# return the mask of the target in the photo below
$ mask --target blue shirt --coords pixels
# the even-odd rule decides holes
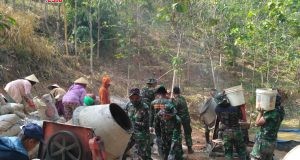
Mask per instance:
[[[18,137],[0,137],[0,160],[29,160],[28,153],[26,149],[24,147],[21,141]]]

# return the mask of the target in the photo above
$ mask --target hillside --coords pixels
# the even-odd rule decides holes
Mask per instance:
[[[255,109],[255,88],[279,88],[283,91],[286,116],[282,128],[299,128],[300,124],[299,93],[299,65],[299,23],[299,2],[290,3],[282,1],[282,4],[269,1],[257,4],[251,0],[247,0],[244,4],[238,4],[233,1],[221,1],[215,2],[203,0],[178,1],[133,1],[97,0],[88,2],[81,0],[76,1],[66,0],[60,4],[36,0],[18,1],[0,1],[0,86],[0,93],[8,82],[34,73],[41,82],[34,86],[33,95],[38,96],[48,93],[47,86],[55,82],[66,89],[79,77],[86,77],[90,83],[87,88],[88,92],[98,95],[98,89],[101,84],[101,77],[105,74],[110,75],[113,83],[110,88],[111,95],[127,99],[128,89],[132,87],[144,87],[147,79],[151,77],[157,78],[160,83],[171,89],[173,78],[175,85],[180,85],[183,94],[187,99],[192,120],[193,131],[196,153],[191,155],[189,159],[197,159],[204,144],[203,127],[199,119],[198,109],[208,96],[210,88],[215,88],[219,90],[242,84],[247,105],[247,115],[253,126],[253,121],[257,113]],[[257,127],[252,127],[250,131],[252,140]],[[283,157],[285,153],[275,152],[276,156]],[[175,70],[176,76],[172,77]]]
[[[246,98],[250,106],[254,105],[255,88],[269,86],[274,82],[273,87],[284,87],[290,97],[288,104],[292,111],[296,106],[294,101],[298,96],[294,83],[287,79],[288,75],[281,74],[286,78],[279,79],[278,69],[270,70],[276,76],[267,78],[258,70],[254,70],[250,62],[245,61],[244,57],[236,56],[233,64],[232,57],[228,56],[221,43],[212,37],[202,37],[198,38],[186,35],[178,44],[178,36],[169,27],[173,24],[162,22],[149,21],[149,16],[156,16],[152,13],[140,12],[136,10],[132,11],[133,17],[138,19],[124,19],[128,24],[121,24],[129,28],[133,27],[135,31],[125,30],[118,31],[112,29],[108,31],[118,34],[119,38],[101,42],[99,48],[95,45],[92,59],[93,69],[91,73],[91,56],[89,52],[88,41],[84,41],[85,37],[78,42],[78,53],[74,53],[74,43],[72,29],[73,11],[72,2],[66,16],[64,6],[55,4],[48,4],[36,2],[24,3],[18,2],[14,3],[0,4],[0,13],[15,20],[16,24],[1,31],[0,55],[0,83],[3,87],[9,81],[35,73],[42,83],[35,86],[35,95],[41,95],[47,92],[46,86],[52,83],[57,83],[67,89],[77,77],[84,76],[90,80],[88,91],[97,94],[101,76],[106,73],[111,76],[114,84],[111,88],[112,95],[126,97],[128,88],[133,86],[142,87],[148,77],[159,78],[159,83],[163,84],[170,88],[172,84],[173,68],[178,72],[174,83],[182,86],[184,95],[188,96],[188,101],[195,107],[191,109],[195,115],[197,106],[203,101],[209,89],[215,87],[219,90],[240,84],[244,86]],[[122,17],[128,9],[123,5],[116,16]],[[65,32],[68,36],[68,54],[65,53]],[[80,25],[86,25],[87,19],[78,20]],[[143,8],[152,11],[149,3]],[[105,17],[100,17],[100,20],[110,22]],[[184,33],[182,28],[177,28],[178,33]],[[81,13],[77,16],[84,18],[85,14]],[[67,33],[65,29],[65,20],[67,20]],[[291,112],[291,118],[298,114]],[[107,14],[113,14],[113,10],[109,10]],[[203,34],[206,28],[202,28],[201,34]],[[127,26],[132,23],[136,23],[136,25]],[[141,17],[134,17],[139,13]],[[104,37],[110,35],[102,33]],[[122,32],[131,35],[122,35]],[[186,28],[188,35],[190,29]],[[178,18],[184,15],[178,14]],[[81,37],[81,31],[77,36]],[[160,4],[153,3],[152,6]],[[103,28],[103,32],[108,30]],[[180,56],[175,55],[180,52]]]

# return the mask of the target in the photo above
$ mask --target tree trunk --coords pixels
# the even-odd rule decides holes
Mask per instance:
[[[214,68],[213,60],[211,52],[213,51],[209,51],[209,56],[211,67],[213,82],[214,88],[218,87],[216,86],[216,82]]]
[[[264,75],[263,72],[259,72],[261,73],[261,86],[263,87],[264,80],[263,75]]]
[[[36,7],[38,2],[34,2],[33,5],[33,11],[35,12],[37,10]]]
[[[137,6],[137,17],[136,15],[137,20],[136,18],[137,24],[137,29],[138,43],[137,52],[138,58],[140,58],[140,54],[141,40],[141,36],[140,29],[141,31],[140,26],[140,7],[138,3],[137,2],[136,8]],[[138,70],[141,71],[141,64],[139,60],[138,63]]]
[[[64,31],[65,43],[65,47],[66,55],[69,55],[68,48],[68,44],[67,29],[67,16],[66,9],[65,5],[63,5],[64,19]]]
[[[101,40],[100,35],[101,29],[100,14],[100,2],[96,2],[98,3],[97,8],[97,22],[98,26],[97,31],[97,58],[101,57],[100,56],[100,44]]]
[[[29,10],[32,10],[32,0],[29,0]]]
[[[189,43],[188,41],[189,45],[188,46],[187,57],[187,82],[190,83],[190,50],[191,42],[189,39]]]
[[[270,60],[269,49],[267,52],[267,67],[266,80],[267,85],[269,85],[269,80],[270,66]]]
[[[60,21],[61,17],[61,12],[60,11],[61,3],[59,3],[58,6],[58,18]]]
[[[45,8],[43,9],[45,9],[44,13],[45,19],[45,24],[47,31],[47,33],[51,33],[50,32],[48,24],[48,3],[43,3],[45,4]]]
[[[129,62],[131,61],[128,61],[127,72],[127,92],[128,90],[129,92],[130,83],[130,79],[129,81],[130,77],[130,63]],[[129,97],[129,96],[128,92],[125,93],[127,93],[127,97]]]
[[[15,9],[16,5],[16,0],[13,0],[13,9]]]
[[[90,71],[93,76],[93,43],[92,28],[92,4],[91,6],[92,0],[90,0],[89,20],[90,36]]]
[[[179,36],[177,44],[177,55],[175,56],[179,57],[181,45],[181,40],[182,36],[181,33],[176,32],[180,35]],[[174,71],[173,69],[173,73],[172,84],[171,89],[173,89],[175,84],[176,74],[176,68],[173,67]],[[171,97],[173,97],[173,92],[171,92]]]
[[[245,62],[245,53],[246,51],[243,46],[242,53],[242,81],[241,83],[243,86],[244,76]]]
[[[77,48],[77,2],[79,1],[75,0],[74,3],[75,1],[75,10],[74,25],[74,45],[75,55],[78,55]]]
[[[40,10],[42,10],[43,9],[43,5],[44,1],[42,0],[40,0],[39,4],[40,2]]]
[[[25,0],[22,0],[22,8],[25,12],[26,7],[25,9]]]
[[[253,63],[252,78],[252,97],[256,96],[255,95],[255,84],[254,86],[255,81],[255,77],[256,63],[255,51],[254,50]],[[254,109],[255,108],[251,107],[251,113],[253,113]],[[250,119],[251,121],[251,118]]]

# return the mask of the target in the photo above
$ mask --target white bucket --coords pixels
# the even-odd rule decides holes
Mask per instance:
[[[225,89],[225,93],[227,96],[231,105],[234,106],[239,106],[245,104],[245,101],[243,91],[242,85],[238,85],[240,86],[237,86]]]
[[[275,107],[276,98],[277,92],[276,90],[268,89],[269,88],[266,88],[262,89],[256,89],[256,109],[260,108],[266,111],[273,110]]]

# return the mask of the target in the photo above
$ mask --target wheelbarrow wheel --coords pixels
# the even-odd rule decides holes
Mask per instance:
[[[71,132],[67,131],[59,131],[50,137],[48,143],[47,148],[47,152],[50,159],[61,160],[80,160],[82,155],[82,147],[80,142],[76,136],[76,135]]]

